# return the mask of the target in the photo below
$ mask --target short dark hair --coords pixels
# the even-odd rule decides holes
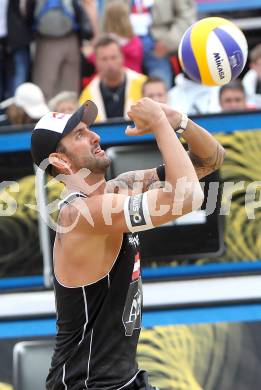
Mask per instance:
[[[94,50],[97,51],[97,49],[101,47],[105,47],[111,44],[116,44],[119,48],[121,51],[121,46],[118,40],[114,37],[109,34],[105,34],[107,35],[102,35],[96,42],[94,46]]]
[[[221,87],[219,91],[219,99],[221,99],[221,97],[224,91],[231,89],[234,90],[240,90],[244,95],[244,96],[246,95],[244,87],[241,81],[242,80],[236,79],[238,80],[234,80],[222,86]]]
[[[142,95],[144,95],[144,90],[146,86],[147,85],[151,83],[162,83],[165,87],[165,88],[167,92],[167,87],[165,82],[162,78],[155,76],[151,77],[148,77],[142,85]]]

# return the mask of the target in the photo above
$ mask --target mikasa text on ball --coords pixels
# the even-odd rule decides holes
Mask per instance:
[[[193,80],[206,85],[223,85],[238,77],[246,64],[248,49],[246,38],[240,29],[233,23],[226,19],[218,17],[208,17],[200,20],[187,29],[183,36],[179,46],[179,59],[184,72]]]

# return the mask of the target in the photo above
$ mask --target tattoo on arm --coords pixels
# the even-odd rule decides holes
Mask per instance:
[[[145,178],[144,183],[144,191],[146,191],[150,189],[162,188],[163,187],[162,182],[159,181],[159,177],[158,177],[156,169],[152,169],[150,173],[149,172]]]
[[[157,173],[156,168],[151,169],[135,171],[126,172],[121,174],[116,178],[107,182],[107,192],[112,192],[116,193],[123,189],[127,189],[132,190],[136,193],[144,192],[150,189],[157,188],[163,188],[162,184],[159,180]],[[206,158],[202,158],[196,155],[190,151],[188,153],[199,179],[211,173],[220,167],[223,162],[225,153],[223,147],[218,143],[214,154]]]
[[[155,169],[147,169],[149,170],[132,171],[121,174],[116,178],[107,183],[110,186],[107,188],[113,187],[115,193],[115,188],[122,189],[126,189],[133,190],[138,193],[146,191],[153,188],[157,188],[161,187],[157,173]]]
[[[222,164],[224,159],[224,155],[225,155],[223,147],[219,144],[217,144],[216,150],[214,154],[213,155],[206,158],[202,158],[196,155],[190,151],[188,153],[190,158],[199,177],[200,178],[205,176],[213,172],[219,168]]]
[[[115,180],[120,187],[124,187],[124,186],[132,190],[136,183],[140,182],[140,175],[137,173],[139,172],[131,171],[119,175]]]

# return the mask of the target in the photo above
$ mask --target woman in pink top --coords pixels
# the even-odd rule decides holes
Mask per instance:
[[[129,10],[129,6],[121,1],[116,0],[106,5],[104,12],[104,20],[103,29],[105,33],[112,34],[116,36],[119,41],[121,45],[124,56],[125,62],[125,66],[136,71],[140,73],[142,72],[143,48],[142,42],[139,37],[134,35],[133,29],[130,21]]]

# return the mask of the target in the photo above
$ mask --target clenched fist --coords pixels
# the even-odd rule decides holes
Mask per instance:
[[[166,116],[159,103],[156,102],[151,99],[147,98],[143,98],[133,105],[128,113],[129,118],[134,122],[135,128],[127,127],[126,132],[127,135],[141,135],[152,132],[156,131],[160,125],[161,121],[167,120]]]

